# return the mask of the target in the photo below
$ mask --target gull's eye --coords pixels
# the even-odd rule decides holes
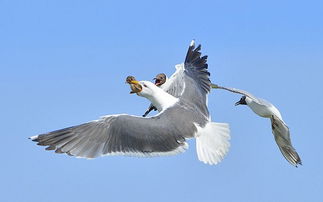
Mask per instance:
[[[145,84],[142,85],[147,88],[148,86]]]

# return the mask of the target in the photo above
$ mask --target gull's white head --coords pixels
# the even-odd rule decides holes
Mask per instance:
[[[157,86],[153,83],[149,81],[139,81],[133,80],[128,84],[133,85],[137,85],[138,87],[139,88],[135,88],[135,93],[139,96],[145,97],[145,98],[149,99],[156,108],[160,111],[169,107],[176,103],[178,99],[169,94],[162,89]]]
[[[156,85],[149,81],[141,81],[137,82],[142,86],[142,90],[141,91],[137,93],[137,95],[142,96],[148,98],[154,96],[155,96],[156,93],[160,90]]]
[[[142,96],[148,98],[155,95],[157,93],[155,92],[160,90],[156,85],[149,81],[140,81],[132,80],[128,83],[131,85],[139,86],[138,87],[134,92],[138,94],[136,95]]]

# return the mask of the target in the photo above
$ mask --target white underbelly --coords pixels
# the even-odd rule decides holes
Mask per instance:
[[[279,112],[275,107],[271,106],[266,106],[260,105],[254,102],[250,103],[249,102],[249,107],[258,115],[262,117],[269,118],[273,115],[277,116],[277,117],[281,118],[281,116]]]

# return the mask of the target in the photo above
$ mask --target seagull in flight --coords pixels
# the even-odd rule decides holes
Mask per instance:
[[[301,159],[295,149],[292,145],[290,135],[290,131],[288,127],[282,118],[280,111],[271,103],[263,99],[254,96],[248,92],[240,89],[223,87],[215,84],[211,84],[211,87],[215,89],[221,89],[229,91],[235,93],[241,94],[243,95],[239,101],[234,104],[237,105],[246,105],[255,113],[260,116],[265,118],[269,118],[271,121],[272,132],[274,136],[276,142],[282,154],[288,162],[294,166],[302,165]]]
[[[139,96],[149,99],[152,104],[156,107],[159,113],[152,117],[148,118],[124,114],[102,116],[100,119],[35,136],[29,138],[42,146],[47,146],[45,150],[53,150],[57,153],[65,153],[72,156],[84,158],[94,158],[107,155],[117,155],[140,156],[147,157],[165,155],[174,155],[185,151],[188,146],[186,140],[192,138],[196,138],[196,148],[198,159],[203,162],[211,165],[219,163],[224,157],[229,149],[230,130],[227,123],[218,123],[212,122],[207,105],[207,97],[211,89],[207,61],[207,56],[201,57],[201,45],[195,47],[194,40],[189,46],[184,63],[176,66],[176,72],[169,80],[168,85],[169,93],[158,87],[154,83],[147,81],[138,81],[133,78],[126,80],[132,85],[131,90]]]

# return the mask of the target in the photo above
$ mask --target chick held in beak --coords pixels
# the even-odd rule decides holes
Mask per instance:
[[[130,94],[137,93],[141,92],[142,91],[142,87],[139,83],[135,78],[136,77],[130,76],[129,75],[126,79],[126,84],[127,82],[130,86],[131,90]]]

